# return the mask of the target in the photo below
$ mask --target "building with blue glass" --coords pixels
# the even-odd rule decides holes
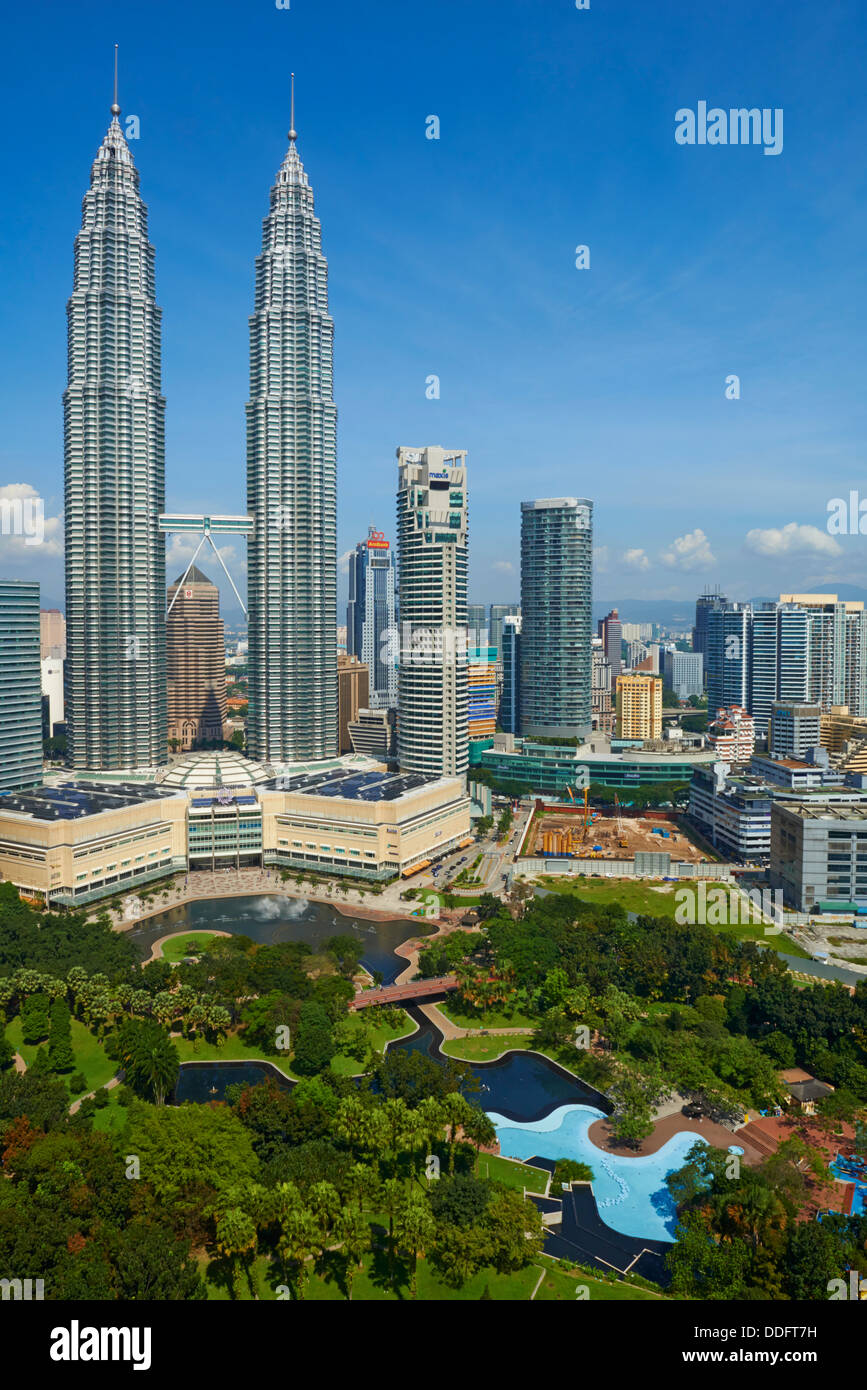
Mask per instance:
[[[40,606],[38,582],[0,580],[0,793],[33,788],[40,784],[42,777],[42,713],[40,639]]]

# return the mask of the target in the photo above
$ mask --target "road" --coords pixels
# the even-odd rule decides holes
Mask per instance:
[[[514,861],[514,857],[533,809],[532,804],[522,804],[515,815],[507,842],[503,845],[497,844],[495,828],[481,840],[463,850],[456,850],[434,866],[439,872],[426,872],[413,878],[411,882],[427,889],[446,888],[452,885],[459,873],[469,867],[478,856],[482,856],[477,873],[482,882],[477,885],[463,885],[479,892],[490,892],[500,895],[504,889],[503,876]]]

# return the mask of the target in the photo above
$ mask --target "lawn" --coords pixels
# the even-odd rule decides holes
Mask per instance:
[[[549,1174],[546,1171],[518,1161],[500,1156],[481,1152],[476,1159],[475,1170],[476,1177],[489,1178],[519,1191],[526,1189],[538,1193],[545,1193]]]
[[[171,1039],[177,1048],[181,1062],[197,1061],[266,1061],[274,1065],[290,1080],[301,1080],[300,1076],[294,1072],[290,1064],[291,1054],[266,1054],[261,1046],[246,1043],[241,1033],[229,1033],[222,1046],[201,1040],[196,1051],[191,1040],[178,1037]],[[387,1042],[406,1036],[415,1031],[415,1025],[404,1012],[402,1022],[398,1027],[379,1026],[372,1029],[371,1041],[376,1050],[383,1051]],[[337,1054],[331,1061],[331,1069],[341,1075],[359,1075],[365,1070],[365,1062],[343,1054]],[[363,1025],[362,1014],[350,1014],[349,1023],[360,1029]]]
[[[171,1042],[176,1046],[181,1062],[208,1061],[267,1061],[291,1079],[299,1079],[291,1070],[284,1056],[266,1055],[260,1046],[246,1043],[241,1035],[230,1033],[221,1046],[202,1039],[195,1049],[192,1040],[181,1037],[173,1037]]]
[[[109,1104],[95,1112],[92,1122],[94,1130],[109,1134],[119,1134],[125,1127],[128,1113],[126,1107],[120,1104],[117,1098],[119,1088],[114,1088],[107,1092],[109,1099]]]
[[[460,1060],[471,1062],[486,1062],[495,1060],[510,1050],[526,1050],[531,1046],[530,1035],[502,1034],[490,1034],[483,1037],[470,1037],[446,1040],[441,1044],[441,1049],[447,1056]]]
[[[416,1031],[416,1025],[405,1012],[401,1010],[402,1022],[396,1027],[385,1025],[373,1027],[369,1041],[376,1051],[384,1053],[387,1043],[407,1036]],[[331,1061],[331,1069],[340,1075],[360,1075],[363,1071],[366,1063],[344,1054],[337,1054]],[[358,1029],[364,1026],[363,1011],[350,1014],[348,1021],[350,1025]]]
[[[500,1007],[478,1012],[468,1012],[463,1010],[452,1000],[447,1000],[436,1005],[443,1015],[460,1028],[502,1028],[521,1027],[534,1028],[537,1021],[516,1009],[509,1011]]]
[[[183,957],[200,954],[210,941],[216,938],[217,934],[210,931],[198,931],[171,938],[164,942],[162,948],[163,958],[173,964],[179,963]]]
[[[77,1091],[71,1094],[72,1099],[103,1086],[114,1076],[117,1070],[117,1064],[108,1058],[101,1043],[79,1020],[72,1018],[71,1023],[71,1042],[75,1060],[71,1073],[81,1071],[88,1083],[84,1092]],[[29,1067],[32,1063],[39,1046],[22,1043],[22,1029],[20,1016],[16,1016],[6,1027],[6,1036]]]
[[[625,910],[641,915],[674,918],[678,905],[675,895],[677,890],[674,886],[583,877],[579,878],[557,878],[536,880],[537,885],[556,893],[571,894],[589,903],[619,903]],[[711,929],[718,933],[763,942],[773,949],[806,959],[810,958],[809,953],[784,934],[768,936],[761,922],[728,925],[712,924]],[[744,916],[744,907],[741,901],[738,912],[731,915]],[[692,887],[691,883],[685,881],[680,887]],[[708,884],[708,892],[717,885]]]
[[[576,1301],[579,1285],[588,1288],[589,1301],[634,1301],[660,1297],[637,1286],[592,1277],[580,1270],[565,1270],[547,1256],[542,1255],[520,1270],[502,1275],[492,1268],[482,1269],[458,1289],[445,1285],[425,1258],[419,1257],[417,1275],[417,1301],[479,1301],[485,1293],[494,1301],[552,1301]],[[388,1287],[385,1256],[367,1254],[352,1286],[353,1301],[410,1301],[407,1270],[398,1294]],[[258,1256],[253,1263],[250,1280],[260,1301],[276,1301],[276,1289],[283,1284],[283,1277],[266,1256]],[[345,1301],[345,1295],[336,1281],[311,1272],[305,1287],[305,1299],[312,1301]],[[203,1267],[209,1301],[228,1301],[231,1297],[225,1278],[225,1268],[216,1263],[205,1263]],[[241,1301],[251,1301],[253,1296],[245,1278],[241,1292]]]

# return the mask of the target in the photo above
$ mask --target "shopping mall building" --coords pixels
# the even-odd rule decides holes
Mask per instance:
[[[74,778],[0,798],[0,875],[29,895],[63,905],[86,904],[179,872],[247,867],[273,867],[382,881],[417,871],[470,837],[470,802],[462,779],[387,772],[369,760],[356,757],[278,769],[223,752],[191,754],[175,763],[159,782]]]

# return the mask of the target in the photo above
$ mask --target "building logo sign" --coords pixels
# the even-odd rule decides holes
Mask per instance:
[[[389,543],[385,540],[383,532],[370,529],[368,537],[367,546],[370,549],[380,549],[385,550],[389,549]]]

